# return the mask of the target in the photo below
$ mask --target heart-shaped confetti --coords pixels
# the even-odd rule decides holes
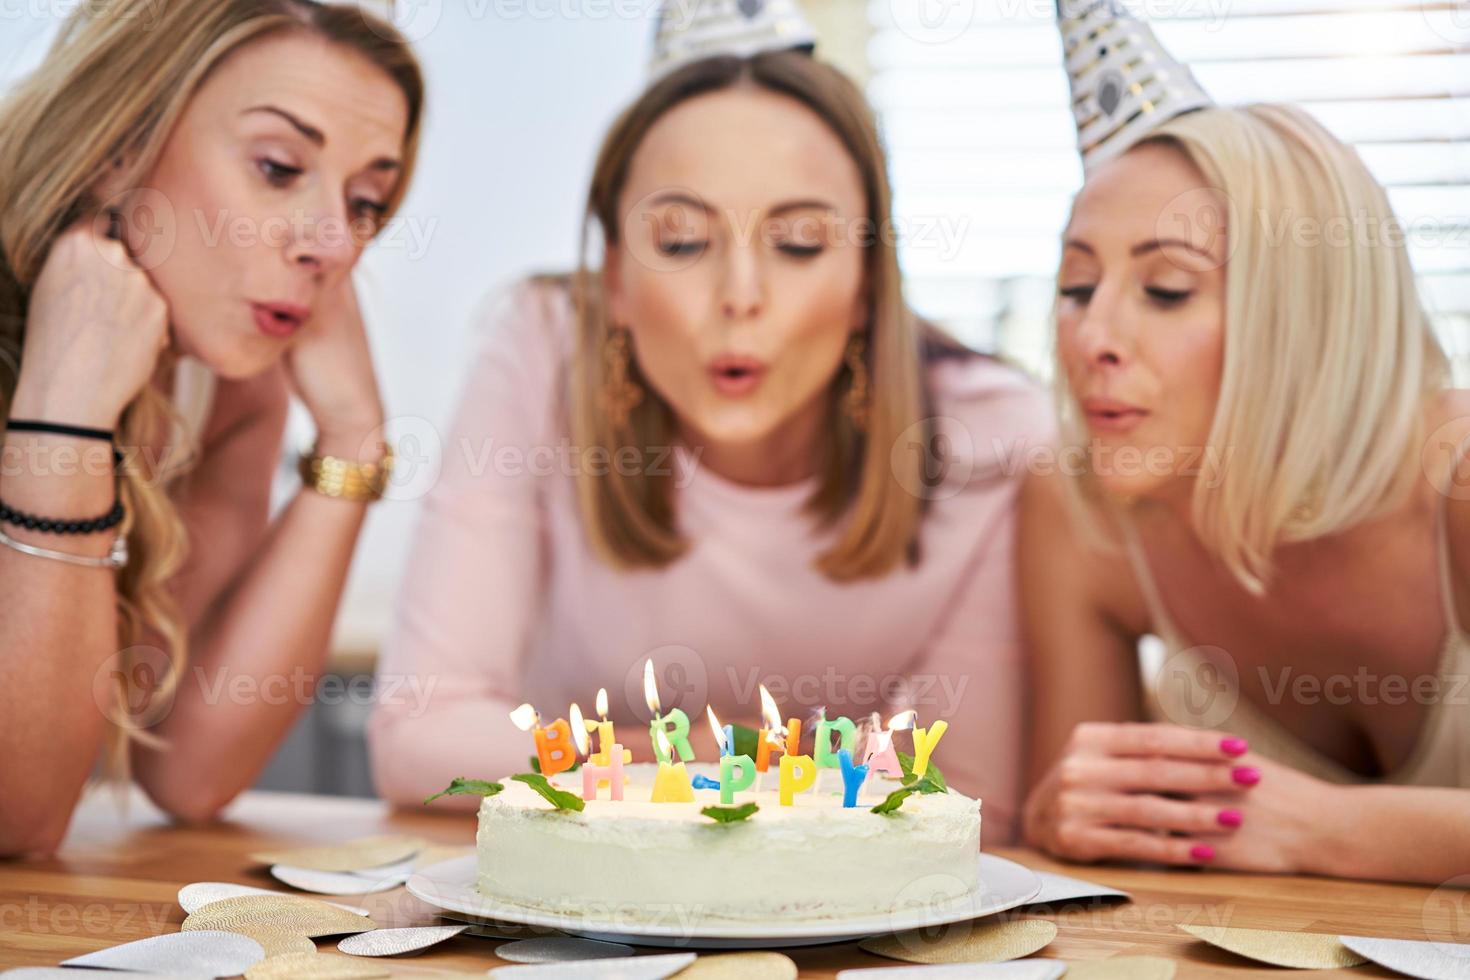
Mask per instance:
[[[1027,957],[1048,945],[1057,935],[1056,923],[1041,919],[1020,919],[1011,921],[988,922],[969,920],[946,926],[936,937],[931,929],[917,929],[869,939],[860,943],[860,948],[880,956],[916,963],[927,964],[999,962]]]
[[[205,906],[214,902],[246,895],[287,897],[291,897],[288,893],[239,884],[223,882],[200,882],[189,884],[183,887],[178,894],[178,903],[186,914],[192,914]],[[351,912],[365,916],[369,914],[367,909],[339,903],[327,903]]]
[[[495,955],[502,959],[518,963],[540,963],[579,960],[606,959],[633,955],[634,949],[629,945],[572,937],[545,937],[518,940],[502,945],[495,950]]]
[[[64,961],[61,966],[162,973],[186,973],[198,976],[223,977],[235,976],[266,957],[266,952],[256,940],[227,931],[208,930],[165,934],[108,948]]]
[[[1042,891],[1025,904],[1030,905],[1046,904],[1051,905],[1091,898],[1130,898],[1128,893],[1083,880],[1045,871],[1033,872],[1042,880]]]
[[[305,935],[272,928],[249,928],[243,927],[236,932],[254,940],[262,946],[267,958],[292,953],[309,953],[318,951],[315,942]]]
[[[1470,980],[1470,945],[1433,941],[1419,941],[1347,936],[1340,936],[1340,940],[1348,949],[1383,967],[1420,980]]]
[[[399,836],[379,836],[359,839],[342,844],[309,846],[281,851],[262,852],[251,855],[252,859],[262,864],[273,865],[279,864],[321,871],[363,871],[410,859],[423,849],[425,842],[418,838]]]
[[[678,980],[797,980],[798,969],[794,961],[784,954],[772,952],[741,952],[700,956],[697,961],[678,975]]]
[[[389,976],[389,972],[380,965],[370,960],[363,960],[314,952],[310,953],[294,953],[270,958],[259,963],[245,973],[245,980],[364,980]]]
[[[838,972],[836,980],[943,980],[947,978],[972,980],[1056,980],[1068,972],[1068,965],[1062,961],[1046,959],[1026,959],[1000,963],[928,965],[920,966],[851,969]]]
[[[1306,969],[1344,968],[1360,965],[1367,960],[1344,946],[1335,935],[1179,924],[1178,928],[1208,943],[1246,958],[1278,966]]]
[[[377,869],[359,872],[332,872],[279,864],[271,866],[270,871],[273,877],[297,889],[319,894],[336,895],[362,895],[395,888],[406,882],[413,869],[412,859]]]
[[[697,957],[695,953],[682,953],[595,960],[585,960],[500,967],[489,970],[489,976],[506,980],[662,980],[677,973],[696,961]]]
[[[404,955],[418,952],[458,936],[470,928],[467,924],[454,926],[441,926],[380,929],[352,936],[340,941],[337,946],[339,951],[356,956],[376,957]]]
[[[325,902],[297,896],[242,896],[212,903],[186,918],[181,928],[185,931],[206,930],[244,931],[263,928],[293,933],[313,938],[370,931],[377,926],[370,918],[352,913]]]
[[[1136,957],[1114,957],[1102,960],[1072,962],[1067,965],[1066,980],[1172,980],[1176,972],[1176,963],[1161,957],[1140,956]]]

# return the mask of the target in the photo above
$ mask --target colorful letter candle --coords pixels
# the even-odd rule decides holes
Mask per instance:
[[[839,717],[834,720],[822,719],[817,723],[815,735],[815,763],[818,768],[835,768],[839,765],[837,754],[833,751],[831,734],[835,730],[840,734],[840,748],[848,752],[850,757],[856,750],[856,726],[849,717]]]
[[[900,779],[903,774],[893,743],[892,731],[874,729],[869,735],[864,754],[864,763],[871,771],[884,773]]]
[[[606,785],[610,788],[610,800],[621,801],[623,797],[623,788],[625,780],[623,772],[623,750],[621,745],[614,743],[609,747],[610,762],[601,765],[590,762],[584,764],[581,770],[583,777],[583,800],[590,801],[596,799],[599,786]]]
[[[726,754],[721,757],[720,799],[722,804],[728,805],[734,803],[734,794],[739,791],[749,789],[756,778],[756,771],[753,760],[747,755],[743,754],[738,756]],[[737,768],[740,774],[738,780],[733,774]]]
[[[524,731],[528,729],[532,731],[541,773],[548,777],[570,769],[576,760],[571,727],[564,719],[558,719],[549,726],[541,727],[539,714],[531,704],[522,704],[510,713],[512,721]]]
[[[780,715],[774,701],[766,687],[762,684],[759,688],[762,705],[763,726],[758,732],[756,764],[757,771],[762,774],[768,770],[773,750],[784,750],[782,741],[780,737],[783,731],[780,721]]]
[[[809,755],[783,755],[780,761],[779,786],[779,806],[794,806],[794,794],[811,790],[815,782],[818,769]]]
[[[660,763],[670,761],[669,745],[682,761],[694,761],[695,755],[688,738],[689,719],[682,710],[675,708],[666,715],[661,715],[653,665],[650,658],[645,664],[644,683],[646,700],[653,717],[650,726],[650,736],[656,758]],[[666,740],[660,743],[661,736]]]
[[[947,722],[943,720],[938,720],[929,729],[915,728],[913,732],[915,751],[913,770],[916,775],[924,776],[933,750],[948,727]]]
[[[844,788],[843,803],[844,808],[852,808],[857,806],[857,800],[859,792],[870,770],[868,765],[854,765],[851,752],[844,748],[836,752],[839,763]]]
[[[677,802],[695,802],[694,792],[684,762],[672,763],[665,761],[660,761],[656,775],[650,801],[654,803]],[[664,759],[669,756],[669,747],[666,741],[661,747],[660,742],[665,738],[660,729],[653,740],[656,753],[662,747]]]

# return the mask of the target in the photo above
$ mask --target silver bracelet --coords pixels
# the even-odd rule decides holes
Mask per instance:
[[[88,556],[82,556],[41,548],[16,540],[0,529],[0,543],[16,551],[37,557],[45,558],[85,567],[120,569],[128,564],[128,550],[125,536],[120,533],[116,536],[108,556],[99,558]]]

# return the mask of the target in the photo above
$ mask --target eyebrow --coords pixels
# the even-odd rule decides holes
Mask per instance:
[[[319,128],[312,126],[286,110],[274,105],[252,106],[243,111],[242,115],[259,112],[275,115],[285,120],[297,130],[300,134],[319,148],[325,147],[327,140],[326,136]],[[393,172],[401,169],[401,161],[388,157],[382,157],[372,162],[367,169],[378,171]]]
[[[1169,238],[1145,241],[1134,245],[1130,250],[1130,256],[1137,257],[1153,251],[1161,250],[1167,246],[1176,246],[1192,252],[1206,259],[1214,259],[1207,252],[1182,239]],[[1097,251],[1089,244],[1079,239],[1067,239],[1064,243],[1063,248],[1073,248],[1095,256]]]
[[[829,202],[818,199],[800,199],[782,203],[770,209],[769,215],[773,217],[794,211],[811,209],[833,211],[837,210],[836,206]],[[652,205],[683,203],[712,214],[716,209],[703,200],[692,195],[676,191],[661,194],[650,200]]]

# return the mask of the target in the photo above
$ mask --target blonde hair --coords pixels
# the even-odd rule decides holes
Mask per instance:
[[[1190,515],[1196,534],[1248,590],[1263,593],[1271,577],[1276,546],[1324,536],[1384,514],[1402,502],[1417,478],[1427,398],[1449,384],[1448,364],[1420,302],[1402,233],[1384,191],[1357,154],[1303,110],[1283,104],[1198,110],[1169,121],[1142,143],[1174,146],[1188,157],[1225,201],[1224,225],[1228,236],[1223,373],[1208,445],[1223,462],[1216,479],[1194,482]],[[1060,392],[1064,431],[1079,443],[1082,430],[1074,397]]]
[[[0,354],[10,361],[14,376],[0,376],[0,412],[7,413],[19,377],[28,295],[58,234],[102,205],[93,192],[103,178],[114,173],[124,187],[137,187],[152,169],[189,100],[216,66],[247,43],[287,31],[310,33],[353,49],[386,72],[401,88],[410,106],[402,180],[389,204],[390,213],[402,202],[416,155],[423,96],[421,72],[408,45],[388,23],[354,8],[326,6],[307,0],[212,0],[158,4],[150,0],[116,0],[86,4],[66,23],[44,62],[0,103]],[[188,465],[156,466],[141,458],[121,470],[118,493],[128,513],[120,532],[126,535],[131,560],[116,579],[121,679],[134,676],[130,650],[151,628],[165,645],[170,667],[153,692],[154,705],[170,701],[187,662],[187,627],[169,593],[168,582],[182,568],[187,552],[186,534],[167,489]],[[140,447],[184,429],[169,399],[149,383],[122,413],[117,436],[121,447]],[[157,744],[122,708],[111,717],[106,769],[119,778],[128,772],[128,745],[135,739]],[[187,446],[187,458],[197,457],[199,446]],[[118,698],[126,695],[125,681],[119,680]]]
[[[861,173],[869,219],[876,224],[890,221],[891,199],[884,154],[872,115],[860,91],[838,70],[803,53],[779,52],[745,58],[713,57],[684,66],[655,83],[612,124],[596,159],[583,228],[582,261],[572,283],[578,326],[570,394],[572,435],[575,445],[616,453],[620,447],[668,447],[676,434],[672,409],[655,394],[630,356],[629,376],[646,394],[621,427],[602,410],[599,396],[609,382],[605,351],[611,328],[598,277],[589,270],[586,255],[595,221],[607,250],[619,244],[621,196],[634,155],[654,123],[676,106],[699,95],[749,84],[796,100],[822,118],[845,146]],[[864,286],[871,316],[864,332],[871,403],[865,432],[857,429],[840,404],[852,376],[846,365],[836,373],[828,394],[828,430],[820,444],[819,483],[806,508],[823,527],[847,519],[836,541],[815,563],[820,572],[837,581],[882,576],[904,560],[917,561],[917,532],[924,508],[921,491],[926,479],[918,454],[904,452],[891,461],[889,450],[916,424],[928,434],[930,396],[923,367],[931,356],[959,356],[964,349],[914,317],[904,303],[896,253],[890,238],[880,234],[865,244]],[[689,544],[676,526],[672,476],[612,471],[594,475],[583,466],[577,476],[581,515],[593,550],[614,567],[663,567],[683,556]]]

